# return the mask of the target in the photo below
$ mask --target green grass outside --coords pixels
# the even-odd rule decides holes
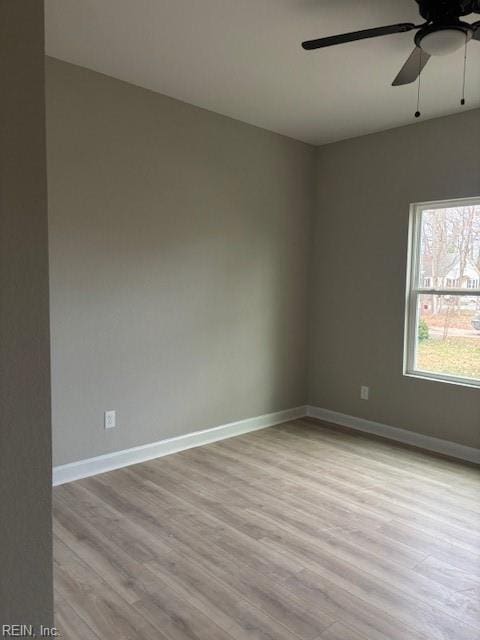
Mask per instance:
[[[480,338],[451,337],[444,341],[430,338],[420,343],[418,347],[417,356],[417,369],[437,373],[444,373],[463,377],[480,378]]]

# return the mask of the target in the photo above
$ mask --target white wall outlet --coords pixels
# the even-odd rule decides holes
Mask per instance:
[[[104,418],[104,425],[105,429],[108,429],[116,427],[116,411],[114,410],[108,410],[110,411],[105,411]]]
[[[361,386],[360,397],[363,400],[369,400],[369,396],[370,388],[367,386]]]

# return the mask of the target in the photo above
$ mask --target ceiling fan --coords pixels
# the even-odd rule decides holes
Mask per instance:
[[[306,50],[313,50],[354,41],[416,30],[414,41],[416,46],[392,84],[394,86],[404,85],[414,82],[419,76],[431,56],[447,55],[465,46],[468,41],[472,39],[480,41],[480,20],[471,24],[461,20],[462,17],[472,14],[480,14],[480,0],[414,0],[418,3],[420,14],[425,21],[423,24],[403,23],[337,35],[303,42],[302,47]]]

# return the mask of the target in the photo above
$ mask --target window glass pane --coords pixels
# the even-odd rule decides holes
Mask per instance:
[[[422,288],[445,289],[451,288],[468,289],[478,289],[480,285],[480,205],[470,205],[458,207],[424,210],[421,219],[421,237],[419,275],[418,286]]]
[[[421,371],[475,379],[480,379],[480,296],[463,296],[433,295],[423,294],[418,296],[418,321],[415,369]]]

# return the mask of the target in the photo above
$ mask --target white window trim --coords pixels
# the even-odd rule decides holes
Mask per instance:
[[[424,210],[474,206],[478,206],[480,202],[480,197],[415,203],[410,206],[406,284],[403,373],[405,376],[427,380],[447,383],[476,388],[480,388],[480,380],[446,374],[440,374],[416,369],[415,365],[418,340],[417,303],[418,296],[423,294],[480,296],[480,289],[431,289],[417,286],[419,279],[419,274],[421,243],[421,217]]]

